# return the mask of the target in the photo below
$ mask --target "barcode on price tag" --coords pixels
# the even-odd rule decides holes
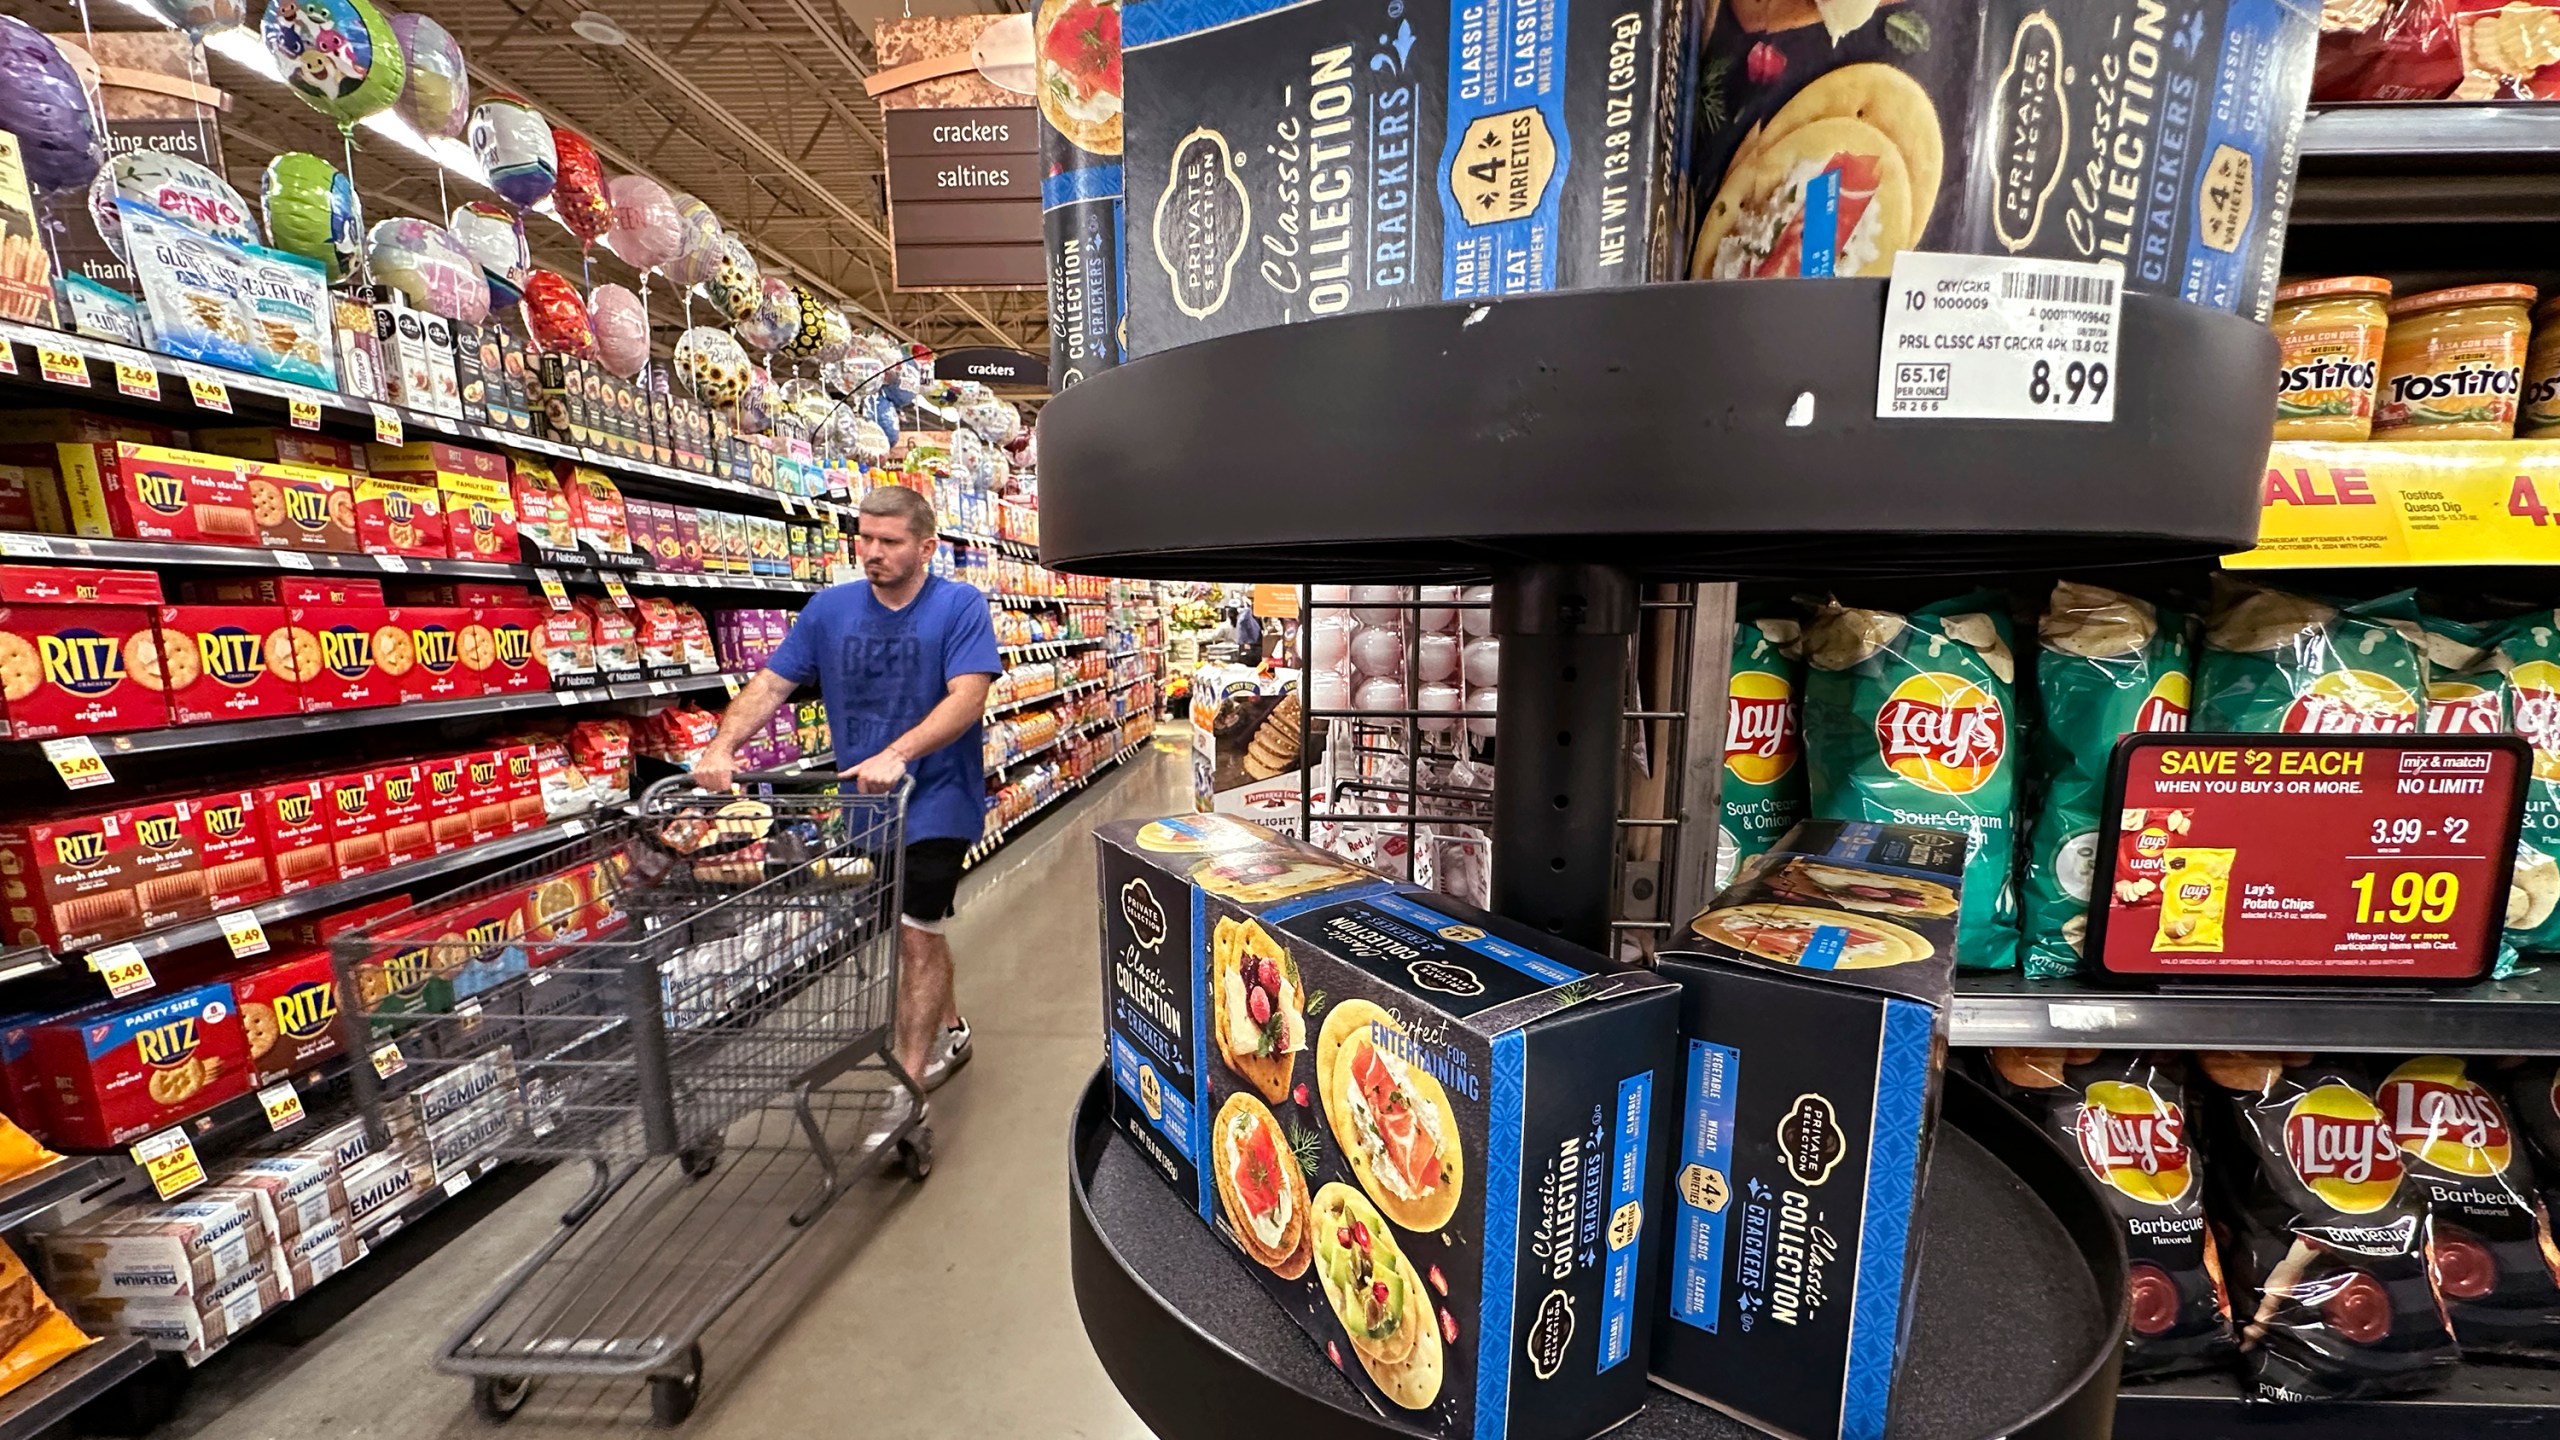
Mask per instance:
[[[2121,264],[1904,251],[1896,255],[1887,301],[1876,393],[1877,418],[2110,421],[2114,418],[2123,284]]]
[[[113,776],[88,736],[70,736],[41,742],[42,751],[68,789],[76,790],[113,783]]]
[[[147,1137],[131,1146],[131,1156],[146,1172],[159,1199],[168,1200],[203,1183],[206,1175],[190,1139],[181,1127],[173,1127]]]
[[[260,1090],[258,1094],[272,1132],[286,1129],[306,1118],[303,1103],[291,1080],[287,1079]]]
[[[246,958],[268,952],[270,945],[258,916],[250,909],[225,913],[215,918],[234,959]]]

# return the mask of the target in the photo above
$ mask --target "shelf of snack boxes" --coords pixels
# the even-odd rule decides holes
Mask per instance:
[[[1036,641],[1001,645],[997,648],[1001,657],[1053,658],[1077,649],[1104,643],[1104,637],[1084,637],[1080,638]]]
[[[1100,680],[1083,680],[1036,694],[1018,697],[989,705],[985,713],[986,717],[991,718],[1025,707],[1070,697],[1080,692],[1100,687],[1104,683]]]
[[[1123,717],[1112,717],[1069,728],[1062,728],[1058,734],[1039,745],[1012,755],[985,768],[984,774],[991,778],[1016,765],[1039,756],[1071,740],[1121,724]]]
[[[492,426],[199,363],[182,361],[112,341],[75,335],[17,322],[0,321],[0,352],[9,356],[8,373],[26,380],[46,371],[43,351],[79,357],[82,382],[55,381],[64,391],[87,391],[112,404],[193,395],[197,384],[210,382],[226,396],[218,406],[197,406],[212,414],[230,414],[228,395],[234,392],[337,411],[382,428],[395,422],[404,435],[411,432],[506,446],[695,490],[755,499],[793,513],[842,518],[853,508],[826,499],[792,496],[749,483],[567,444],[502,426]],[[146,373],[152,378],[141,394],[126,388],[128,381],[139,383]],[[107,366],[105,386],[88,364]],[[14,347],[23,347],[33,358],[20,356]]]
[[[535,548],[536,564],[522,564],[441,558],[175,542],[142,541],[0,531],[0,560],[77,562],[116,565],[167,565],[373,576],[379,574],[539,582],[546,573],[572,584],[601,585],[608,575],[628,586],[759,590],[807,594],[823,588],[820,584],[781,577],[705,572],[678,572],[644,568],[638,557],[599,556]]]
[[[1079,790],[1093,783],[1103,772],[1125,760],[1145,745],[1147,739],[1142,736],[1096,762],[1086,774],[1066,779],[1056,793],[1020,815],[993,828],[964,857],[964,869],[983,862],[1012,836],[1047,814],[1061,802]]]

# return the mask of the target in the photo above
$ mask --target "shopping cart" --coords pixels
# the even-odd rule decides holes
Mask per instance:
[[[833,778],[773,772],[738,777],[761,794],[705,795],[681,777],[658,784],[581,838],[426,904],[333,940],[356,1089],[373,1145],[410,1169],[421,1190],[489,1157],[587,1160],[591,1181],[549,1242],[517,1267],[444,1347],[438,1368],[474,1377],[474,1408],[491,1421],[514,1415],[540,1376],[647,1376],[654,1420],[671,1426],[689,1415],[700,1393],[700,1337],[843,1191],[847,1175],[892,1148],[912,1179],[930,1174],[933,1138],[919,1123],[922,1090],[893,1060],[905,784],[887,795],[841,795]],[[868,1150],[853,1153],[886,1120],[895,1087],[918,1102]]]

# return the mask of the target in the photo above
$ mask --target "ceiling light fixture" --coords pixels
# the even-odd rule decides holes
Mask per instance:
[[[617,47],[626,44],[630,37],[620,24],[604,13],[590,10],[581,13],[569,24],[573,33],[594,44]]]

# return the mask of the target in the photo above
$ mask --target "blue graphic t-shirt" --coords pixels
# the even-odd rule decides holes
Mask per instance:
[[[984,595],[972,585],[929,574],[917,596],[902,610],[881,605],[867,580],[835,585],[812,597],[766,667],[797,684],[819,683],[824,696],[839,769],[851,769],[918,724],[946,697],[949,680],[969,673],[996,674],[1002,669]],[[906,819],[906,839],[951,838],[974,841],[982,836],[986,794],[981,723],[975,720],[951,744],[909,763],[914,782]]]

